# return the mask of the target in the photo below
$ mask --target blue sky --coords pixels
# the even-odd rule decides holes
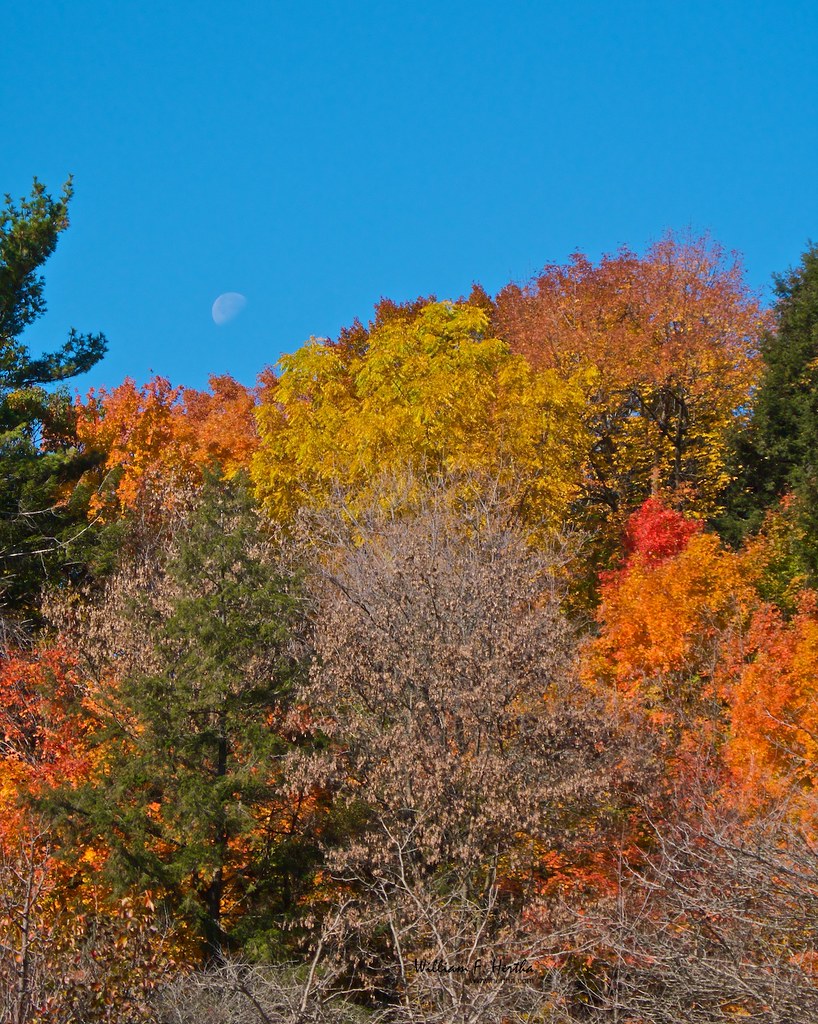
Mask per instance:
[[[116,384],[127,374],[144,381],[151,370],[191,386],[203,386],[212,371],[251,383],[259,370],[312,335],[333,335],[356,316],[366,319],[381,294],[401,301],[428,293],[457,298],[478,279],[492,292],[580,249],[594,257],[625,244],[639,251],[669,228],[703,230],[744,255],[749,283],[766,290],[771,274],[797,262],[808,239],[818,240],[818,19],[815,0],[531,3],[236,2],[11,0],[3,5],[3,56],[0,62],[0,191],[22,196],[35,174],[55,192],[70,172],[76,177],[72,224],[46,268],[48,314],[25,335],[35,351],[60,344],[69,327],[107,333],[110,353],[78,386]],[[244,312],[220,327],[210,318],[213,299],[230,290],[248,297]]]

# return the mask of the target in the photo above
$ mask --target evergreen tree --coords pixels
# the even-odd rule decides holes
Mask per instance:
[[[87,463],[75,446],[73,407],[67,390],[48,388],[88,370],[102,357],[107,347],[104,335],[81,335],[72,329],[66,342],[57,350],[34,359],[19,336],[45,311],[44,280],[38,271],[54,251],[60,234],[68,227],[68,205],[73,193],[70,178],[58,199],[52,198],[35,178],[30,197],[16,205],[9,195],[0,211],[0,468],[0,599],[18,618],[31,615],[43,577],[55,569],[69,570],[77,554],[70,542],[83,532],[85,521],[84,495],[74,488]]]
[[[818,245],[811,244],[803,254],[800,265],[775,279],[777,330],[767,335],[762,344],[762,354],[766,367],[755,401],[751,426],[736,439],[736,480],[730,496],[730,515],[719,524],[726,535],[734,541],[759,527],[766,511],[774,506],[788,492],[795,494],[795,513],[801,537],[799,543],[802,568],[815,580],[818,575]]]
[[[289,653],[291,628],[300,608],[294,577],[278,568],[274,547],[260,535],[259,522],[245,484],[209,477],[191,512],[171,539],[164,563],[129,569],[113,580],[101,609],[102,639],[110,638],[109,681],[101,687],[99,738],[105,770],[101,778],[79,795],[65,794],[75,822],[90,827],[111,851],[107,869],[119,883],[164,890],[175,910],[199,930],[207,960],[218,958],[224,946],[267,930],[293,897],[291,874],[305,869],[287,864],[298,831],[297,816],[279,793],[281,756],[288,750],[279,723],[298,664]],[[134,648],[122,643],[123,623],[113,621],[123,607]],[[238,920],[241,909],[241,933],[230,934]],[[124,601],[110,589],[125,587]]]

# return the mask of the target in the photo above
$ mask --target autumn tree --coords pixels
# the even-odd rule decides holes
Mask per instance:
[[[752,533],[746,535],[738,546],[743,563],[761,602],[774,603],[788,618],[796,612],[804,590],[808,587],[810,577],[804,558],[804,548],[807,532],[799,502],[794,494],[788,493],[764,514],[760,527]],[[723,518],[717,525],[723,534],[725,522]],[[737,535],[728,532],[728,539],[737,540]]]
[[[818,723],[816,719],[816,681],[818,677],[818,598],[814,591],[804,590],[796,612],[788,622],[776,605],[766,604],[758,608],[753,616],[729,686],[730,732],[725,755],[732,771],[734,788],[751,807],[764,808],[772,800],[789,800],[793,810],[814,821],[818,806],[814,783],[818,761]]]
[[[77,714],[81,698],[81,686],[74,659],[64,649],[43,647],[35,651],[7,651],[0,659],[0,988],[8,992],[4,1002],[0,1002],[0,1019],[19,1024],[27,1022],[44,984],[43,972],[48,952],[56,942],[54,922],[48,919],[59,880],[59,870],[53,855],[53,838],[48,823],[36,808],[36,799],[58,779],[76,784],[88,775],[89,763],[81,715]]]
[[[589,680],[602,681],[616,691],[625,703],[642,713],[663,738],[668,756],[711,744],[725,724],[721,682],[732,648],[758,599],[753,586],[752,563],[724,547],[716,535],[652,498],[628,519],[625,534],[626,559],[619,569],[604,574],[598,611],[599,633],[585,644],[582,669]]]
[[[134,508],[142,488],[164,476],[180,485],[200,481],[208,466],[218,465],[228,478],[247,468],[258,443],[254,415],[255,402],[270,382],[263,373],[257,389],[248,389],[228,376],[210,376],[208,392],[172,386],[166,378],[155,377],[140,388],[129,378],[112,390],[91,391],[84,402],[77,402],[78,436],[83,449],[96,460],[97,467],[86,475],[86,484],[95,486],[90,509],[110,521]]]
[[[535,374],[523,357],[512,355],[506,344],[491,336],[485,310],[471,304],[433,303],[384,318],[367,332],[352,332],[339,344],[315,339],[280,361],[281,379],[257,410],[261,446],[253,461],[253,478],[264,507],[277,518],[290,518],[299,507],[325,505],[336,486],[347,487],[365,502],[387,467],[398,476],[409,473],[416,482],[443,472],[491,471],[533,519],[557,524],[578,492],[584,434],[580,421],[582,392],[575,378],[561,379],[554,371]]]
[[[494,955],[534,962],[540,938],[525,926],[524,911],[550,876],[549,853],[569,851],[593,820],[615,819],[639,770],[627,757],[628,744],[598,697],[582,689],[573,671],[574,634],[560,610],[559,555],[532,548],[507,502],[488,498],[485,484],[472,491],[484,497],[454,504],[444,487],[432,491],[411,515],[374,500],[366,511],[347,508],[309,518],[311,543],[322,540],[316,578],[315,661],[298,699],[309,708],[311,728],[326,738],[327,750],[299,760],[298,775],[307,789],[319,785],[332,795],[340,839],[326,848],[329,898],[344,909],[347,941],[343,954],[366,986],[375,987],[386,1001],[398,1000],[410,1021],[409,1006],[425,1006],[430,1019],[500,1020],[501,986],[489,985],[481,995],[461,983],[437,984],[410,968],[415,959],[471,966]]]
[[[289,851],[300,829],[300,813],[277,794],[278,764],[287,746],[278,727],[296,666],[289,644],[299,602],[295,579],[278,563],[273,542],[263,534],[244,482],[209,478],[186,512],[181,501],[173,503],[175,524],[155,546],[138,551],[109,582],[99,602],[83,608],[69,601],[53,615],[84,652],[100,769],[81,791],[57,794],[57,803],[84,843],[99,841],[111,850],[106,870],[117,881],[164,891],[176,911],[199,929],[207,958],[218,958],[223,946],[240,934],[257,936],[279,924],[306,865],[292,862]]]
[[[4,971],[10,959],[0,966],[0,1017],[4,1024],[41,1024],[81,1020],[85,1024],[156,1024],[156,991],[177,971],[172,944],[167,943],[149,897],[136,899],[129,896],[113,899],[108,891],[92,886],[79,888],[73,878],[70,885],[64,882],[46,892],[36,886],[32,892],[37,901],[31,921],[30,945],[26,948],[26,999],[19,999],[20,963],[15,978]],[[12,909],[25,906],[29,890],[25,889]],[[0,875],[9,869],[2,863]],[[4,899],[3,913],[8,902]]]
[[[566,266],[551,265],[524,287],[509,285],[497,295],[494,329],[537,367],[571,377],[579,366],[594,368],[586,377],[585,421],[593,438],[588,450],[587,502],[620,527],[624,516],[656,491],[681,492],[689,509],[710,517],[720,509],[729,474],[730,433],[738,418],[745,416],[758,372],[757,350],[766,320],[756,297],[747,289],[739,260],[705,238],[681,240],[669,235],[649,248],[643,258],[627,250],[603,257],[597,266],[580,253]]]
[[[85,686],[75,658],[65,647],[40,645],[34,650],[8,652],[0,664],[0,937],[0,1020],[7,1024],[23,1024],[80,1019],[89,1024],[114,1020],[144,1024],[150,1021],[149,992],[167,972],[170,962],[149,900],[115,897],[93,870],[102,852],[92,847],[81,850],[76,860],[61,858],[59,837],[41,803],[55,787],[79,788],[91,775],[94,760],[89,739],[91,719],[84,709]]]
[[[3,471],[0,486],[0,595],[21,616],[32,615],[36,596],[45,574],[66,568],[77,548],[74,543],[84,531],[85,510],[82,493],[74,494],[76,482],[88,463],[76,451],[72,406],[66,391],[50,387],[90,369],[103,355],[107,347],[103,335],[81,335],[72,329],[66,342],[56,351],[33,358],[20,335],[45,312],[44,281],[39,271],[54,251],[60,234],[68,227],[68,207],[73,191],[70,178],[58,199],[52,198],[35,178],[30,196],[16,204],[9,195],[0,213],[0,461]]]

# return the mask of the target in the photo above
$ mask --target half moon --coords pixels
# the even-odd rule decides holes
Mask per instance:
[[[243,310],[247,303],[245,296],[240,293],[234,292],[228,292],[219,295],[212,305],[212,319],[217,325],[221,326],[235,319]]]

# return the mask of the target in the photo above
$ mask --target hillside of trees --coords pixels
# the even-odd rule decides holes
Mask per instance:
[[[156,378],[72,396],[70,382],[105,356],[105,336],[71,334],[53,353],[33,358],[21,336],[45,309],[43,267],[68,225],[71,184],[55,199],[36,179],[30,197],[0,210],[0,1014],[2,1024],[342,1024],[713,1024],[726,1021],[789,1024],[818,1018],[818,246],[777,279],[771,309],[746,284],[740,260],[707,237],[666,236],[641,255],[623,249],[594,263],[580,253],[492,296],[477,284],[466,298],[380,304],[333,339],[313,339],[261,372],[254,388],[215,375],[204,392]]]

